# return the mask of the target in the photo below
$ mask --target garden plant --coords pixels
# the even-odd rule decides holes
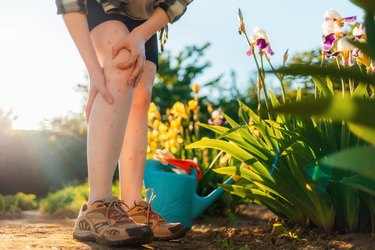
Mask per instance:
[[[217,173],[242,176],[242,180],[232,185],[223,185],[224,189],[234,194],[265,206],[283,220],[285,226],[299,225],[305,227],[316,227],[328,233],[337,232],[375,232],[375,177],[374,173],[375,143],[375,82],[374,71],[375,51],[375,3],[363,0],[351,1],[365,10],[364,24],[356,22],[356,17],[343,18],[335,10],[326,11],[323,27],[322,50],[322,65],[287,65],[287,53],[285,53],[282,67],[275,69],[271,62],[273,52],[265,31],[255,27],[253,36],[248,36],[241,11],[239,11],[240,32],[245,38],[249,46],[248,56],[253,58],[258,70],[258,110],[250,109],[244,102],[239,102],[238,121],[224,114],[226,120],[230,126],[202,124],[200,126],[215,132],[217,136],[213,139],[204,138],[191,144],[187,148],[213,148],[224,152],[232,156],[231,166],[214,169]],[[314,92],[303,94],[301,89],[296,90],[295,101],[287,97],[284,75],[309,76],[314,84]],[[274,74],[281,84],[279,97],[267,88],[266,74]]]

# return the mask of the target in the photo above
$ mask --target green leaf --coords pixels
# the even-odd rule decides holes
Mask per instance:
[[[342,121],[342,120],[368,126],[375,126],[375,101],[370,99],[350,98],[344,98],[337,96],[333,98],[327,98],[316,100],[309,100],[286,105],[274,108],[272,112],[281,113],[287,113],[294,114],[302,116],[309,116],[313,115],[331,118],[336,121]]]
[[[365,22],[367,39],[367,43],[369,47],[369,50],[371,54],[371,57],[374,61],[375,59],[375,23],[374,16],[375,12],[370,13],[370,12],[367,11],[365,15]]]
[[[233,185],[217,184],[226,191],[232,193],[230,194],[236,195],[242,198],[244,198],[252,194],[249,190],[242,186],[237,185]]]
[[[353,97],[357,97],[361,98],[364,97],[368,98],[368,89],[367,91],[368,84],[363,83],[359,83],[358,85],[353,92]]]
[[[276,96],[274,94],[272,90],[271,89],[269,93],[270,95],[272,107],[279,106],[280,106],[280,103]]]
[[[263,181],[263,180],[259,175],[248,169],[240,167],[228,166],[229,167],[225,167],[213,169],[214,172],[221,174],[230,175],[237,175],[242,177],[243,178],[252,182],[255,181]]]
[[[272,91],[270,91],[270,96],[272,107],[280,106],[280,102],[279,101]],[[286,121],[285,116],[283,114],[279,114],[281,115],[278,115],[277,120],[278,122],[282,122],[285,123]]]
[[[372,144],[375,144],[375,128],[373,127],[366,126],[353,123],[349,123],[347,124],[351,132],[360,138]]]
[[[231,155],[235,158],[253,167],[253,170],[259,174],[268,178],[272,180],[272,178],[269,174],[268,169],[251,154],[246,151],[240,147],[233,143],[228,142],[220,140],[210,139],[203,139],[190,144],[186,147],[187,149],[196,148],[212,148],[221,150]]]
[[[254,159],[254,157],[250,154],[235,144],[220,140],[210,139],[204,139],[197,141],[190,144],[186,147],[187,149],[196,148],[210,148],[219,149],[224,151],[230,154],[234,157],[243,162],[247,161],[250,159]]]
[[[239,146],[245,149],[247,149],[249,145],[249,143],[244,140],[241,136],[236,133],[234,133],[235,129],[229,129],[225,127],[214,125],[209,125],[201,123],[199,125],[202,127],[206,128],[218,134],[220,136],[216,139],[223,137],[230,141],[234,142],[235,143]],[[257,147],[258,150],[261,150],[261,146],[255,139],[254,142],[254,147]]]
[[[241,109],[248,113],[251,118],[253,119],[255,123],[259,123],[260,121],[260,117],[250,108],[245,104],[243,102],[239,101],[238,101],[240,106],[240,110]]]
[[[311,162],[315,160],[315,154],[314,152],[309,145],[308,145],[303,141],[296,141],[282,152],[281,151],[281,156],[294,155],[299,155],[305,159],[306,159],[307,162]]]
[[[370,0],[352,0],[350,1],[363,9],[368,11],[372,13],[373,14],[375,14],[375,2]]]
[[[314,83],[319,89],[322,93],[324,97],[329,97],[333,96],[334,93],[330,89],[328,86],[328,84],[321,79],[321,78],[313,76],[312,78]]]
[[[296,100],[297,102],[302,101],[302,92],[301,88],[299,88],[297,89]]]
[[[375,147],[371,146],[362,146],[360,147],[352,148],[340,151],[340,152],[333,154],[329,156],[325,159],[320,160],[321,163],[325,165],[330,166],[337,168],[351,171],[370,178],[375,181]]]
[[[326,77],[326,82],[329,89],[333,94],[334,92],[334,85],[330,77]]]
[[[360,175],[356,175],[354,176],[342,179],[340,182],[349,186],[353,188],[364,192],[375,197],[375,181],[364,176]]]
[[[338,69],[337,67],[331,65],[322,67],[318,65],[307,65],[295,64],[288,67],[276,69],[276,72],[288,75],[303,76],[328,76],[332,77],[341,78],[346,81],[350,80],[349,79],[360,82],[368,83],[375,86],[375,76],[366,72],[362,72],[356,68],[342,68]],[[271,71],[267,71],[267,73],[272,73]]]
[[[261,159],[266,161],[268,159],[269,155],[265,155],[268,151],[262,149],[260,144],[259,143],[249,131],[248,128],[249,125],[242,125],[242,126],[235,122],[235,121],[225,114],[224,113],[225,118],[229,123],[232,127],[232,128],[228,130],[224,133],[222,134],[218,137],[215,139],[219,140],[223,138],[226,138],[230,140],[234,138],[233,134],[237,140],[233,142],[235,142],[240,146],[247,151],[249,151],[254,155]]]

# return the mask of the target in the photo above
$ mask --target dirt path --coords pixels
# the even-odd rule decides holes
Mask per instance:
[[[368,235],[360,234],[341,235],[331,236],[310,232],[301,235],[298,239],[294,239],[284,234],[272,234],[268,221],[272,214],[262,207],[257,206],[253,206],[245,211],[244,215],[231,218],[215,218],[209,217],[196,221],[195,226],[188,233],[186,237],[180,240],[165,242],[157,242],[137,248],[130,249],[163,249],[169,250],[176,249],[192,249],[196,250],[201,249],[209,250],[224,249],[239,249],[243,250],[250,249],[375,249],[375,240]],[[38,212],[33,211],[29,212],[24,212],[21,218],[13,220],[0,220],[0,249],[51,249],[55,250],[60,249],[114,249],[108,247],[104,247],[94,243],[85,243],[74,240],[71,235],[74,223],[74,219],[54,219],[47,216],[41,216]],[[114,248],[116,249],[128,249],[130,248]]]

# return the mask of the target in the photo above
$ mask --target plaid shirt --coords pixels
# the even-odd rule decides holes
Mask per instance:
[[[95,0],[101,4],[105,12],[109,14],[112,13],[117,13],[122,14],[127,16],[126,11],[127,4],[133,1],[144,1],[152,3],[154,8],[161,7],[167,14],[169,18],[171,23],[173,23],[179,19],[185,12],[188,4],[189,4],[194,0]],[[57,13],[61,14],[78,11],[79,12],[86,13],[86,8],[85,4],[86,0],[55,0],[57,8]],[[160,30],[159,38],[161,50],[162,52],[168,37],[168,24]],[[147,13],[149,17],[153,13]],[[137,18],[143,18],[141,17],[134,17]]]
[[[183,15],[186,10],[188,4],[189,4],[194,0],[95,0],[102,5],[105,12],[108,13],[117,13],[121,14],[126,15],[126,5],[133,1],[144,1],[148,2],[153,3],[154,8],[159,7],[165,10],[169,18],[171,23],[176,21]],[[86,13],[85,0],[55,0],[57,8],[57,13],[62,14],[76,11]],[[150,17],[152,13],[148,13]]]

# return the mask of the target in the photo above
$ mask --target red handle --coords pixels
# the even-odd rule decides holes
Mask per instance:
[[[173,158],[164,158],[168,163],[172,165],[180,168],[186,171],[190,174],[191,170],[191,168],[193,168],[195,169],[197,173],[197,177],[198,181],[200,181],[202,177],[202,174],[199,167],[194,161],[190,160],[185,160]]]

